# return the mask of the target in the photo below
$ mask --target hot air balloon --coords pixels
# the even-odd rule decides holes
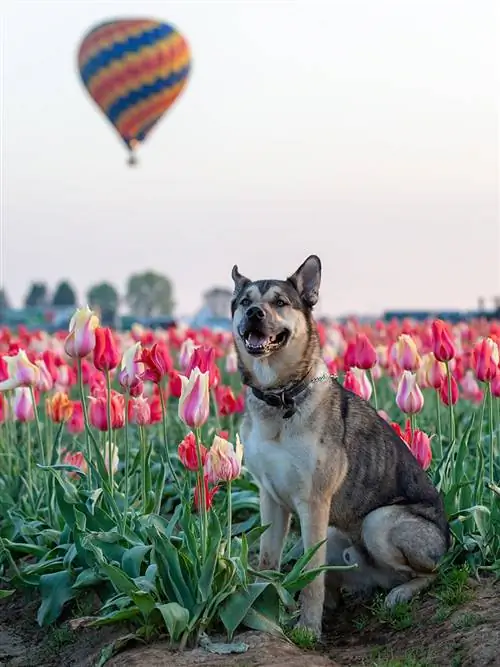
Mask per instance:
[[[172,25],[154,20],[139,19],[109,21],[99,24],[87,33],[81,42],[78,53],[78,67],[81,79],[89,94],[118,132],[130,153],[128,163],[136,164],[135,150],[139,143],[144,141],[152,129],[174,103],[186,86],[191,67],[190,48],[183,36]]]

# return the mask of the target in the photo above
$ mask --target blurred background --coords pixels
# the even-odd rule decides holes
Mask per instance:
[[[251,278],[287,277],[310,253],[319,254],[324,268],[318,317],[382,317],[405,314],[500,312],[500,237],[498,183],[498,4],[493,0],[396,0],[179,2],[74,2],[3,0],[1,11],[1,179],[0,317],[4,323],[58,328],[65,325],[75,305],[89,303],[118,327],[137,321],[165,326],[176,320],[195,326],[228,325],[232,265]],[[183,91],[136,149],[138,164],[129,166],[127,145],[84,87],[77,54],[89,32],[100,23],[119,19],[154,19],[174,27],[189,46],[189,71]]]

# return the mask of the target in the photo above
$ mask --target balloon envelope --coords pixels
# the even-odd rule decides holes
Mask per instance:
[[[191,56],[189,46],[183,36],[172,26],[166,23],[144,19],[107,21],[95,27],[83,38],[78,51],[78,66],[81,79],[90,95],[115,128],[129,150],[133,151],[137,144],[145,140],[151,130],[175,101],[186,86],[191,66]]]

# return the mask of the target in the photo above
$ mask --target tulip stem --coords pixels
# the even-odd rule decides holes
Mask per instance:
[[[369,376],[373,390],[373,396],[375,408],[378,412],[378,402],[376,385],[375,380],[373,376],[372,369],[368,369]]]
[[[32,469],[32,442],[31,429],[29,424],[27,424],[27,467],[28,489],[28,494],[30,498],[33,508],[35,510],[34,503],[33,492]]]
[[[207,505],[205,493],[205,484],[203,462],[201,452],[201,429],[196,427],[195,432],[196,450],[197,454],[198,470],[197,474],[199,487],[199,509],[201,520],[201,537],[202,559],[204,563],[206,556],[207,530]]]
[[[164,447],[166,455],[167,463],[174,482],[180,494],[181,492],[181,488],[177,477],[171,461],[169,450],[167,428],[167,418],[168,418],[165,401],[163,393],[161,384],[158,385],[161,406],[162,414],[162,423],[163,431]]]
[[[218,405],[213,387],[210,391],[211,398],[214,406],[215,417],[216,427],[216,433],[220,432],[221,428],[221,425],[219,412]]]
[[[108,441],[107,445],[108,455],[108,472],[111,496],[114,496],[114,481],[112,447],[113,447],[112,440],[113,435],[112,430],[111,407],[111,379],[109,370],[106,370],[105,375],[106,379],[107,397],[107,403],[106,407],[107,411],[107,421]],[[106,451],[103,455],[106,456]]]
[[[128,431],[129,425],[128,416],[128,412],[130,397],[128,389],[126,393],[125,404],[124,424],[125,432],[125,441],[124,462],[125,468],[124,472],[125,476],[124,485],[124,511],[122,533],[125,534],[129,504],[129,458],[130,456]]]
[[[144,428],[141,426],[139,426],[140,443],[141,455],[141,480],[142,492],[143,510],[143,514],[146,514],[147,510],[147,499],[146,476],[146,440],[144,436]]]
[[[437,454],[438,455],[440,462],[443,456],[442,433],[441,417],[440,408],[440,401],[439,390],[435,390],[436,402],[437,425],[438,433],[438,447]]]
[[[490,433],[489,454],[489,472],[490,482],[494,484],[495,482],[494,459],[495,447],[494,449],[495,434],[493,416],[493,398],[491,388],[491,384],[489,381],[487,385],[487,389],[489,408],[489,429]]]
[[[447,378],[448,398],[449,406],[450,428],[450,436],[451,440],[450,444],[453,444],[455,440],[455,425],[453,405],[452,391],[451,372],[449,362],[446,362]]]
[[[30,392],[33,405],[37,434],[37,438],[39,443],[42,466],[46,465],[45,449],[42,434],[41,424],[35,398],[34,390],[33,386],[30,386]],[[47,500],[48,516],[49,524],[53,526],[52,511],[50,500],[50,493],[47,474],[45,472],[44,479],[44,484]]]
[[[82,362],[79,356],[77,359],[77,367],[79,390],[85,425],[85,430],[86,454],[88,462],[88,482],[89,490],[92,491],[93,486],[92,475],[90,438],[89,435],[90,428],[87,407],[84,394],[84,389],[82,369]]]
[[[481,407],[479,434],[477,446],[477,461],[475,479],[473,494],[473,502],[475,505],[481,503],[484,480],[484,456],[482,439],[484,418],[485,409],[487,396],[485,391],[484,394]]]
[[[230,559],[231,557],[231,551],[232,529],[232,482],[228,480],[227,489],[227,558]]]

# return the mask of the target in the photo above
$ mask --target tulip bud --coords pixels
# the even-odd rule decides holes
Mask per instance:
[[[179,418],[190,428],[198,428],[206,422],[209,416],[209,375],[208,371],[202,373],[199,368],[195,367],[190,374],[189,379],[184,376],[180,376],[182,384],[182,393],[179,400],[178,411]]]
[[[476,344],[473,351],[473,363],[477,378],[483,382],[491,382],[498,373],[499,355],[498,345],[490,338],[485,338]]]
[[[424,403],[424,397],[417,383],[415,375],[409,371],[403,371],[398,387],[396,395],[396,402],[401,411],[407,414],[416,414],[422,410]]]
[[[14,395],[13,412],[16,420],[22,423],[33,421],[35,418],[34,407],[30,390],[29,388],[22,386],[24,387],[16,387]]]
[[[73,413],[74,407],[72,402],[66,394],[61,392],[57,392],[51,398],[46,400],[46,411],[49,418],[55,423],[60,423],[68,421],[71,417]]]
[[[415,342],[411,336],[406,334],[401,334],[392,348],[391,353],[392,358],[401,370],[414,372],[418,370],[421,362]]]
[[[73,358],[82,358],[88,355],[94,349],[96,341],[95,334],[95,330],[99,325],[99,320],[95,313],[86,306],[85,308],[77,309],[71,319],[69,327],[69,334],[66,339],[64,344],[64,348],[67,355]]]
[[[103,372],[108,372],[115,369],[118,365],[120,361],[120,356],[114,336],[110,329],[106,327],[106,328],[97,327],[95,330],[95,346],[93,352],[94,367]]]
[[[143,396],[129,398],[128,407],[128,417],[130,424],[135,424],[141,426],[149,425],[151,421],[151,409],[150,404],[147,398]]]
[[[355,351],[354,355],[356,368],[364,370],[368,370],[374,367],[377,362],[377,354],[372,344],[366,335],[362,333],[358,333],[356,336],[355,345]]]
[[[442,320],[435,320],[432,324],[433,350],[435,357],[438,361],[447,362],[454,358],[456,351],[453,340],[445,324]]]

